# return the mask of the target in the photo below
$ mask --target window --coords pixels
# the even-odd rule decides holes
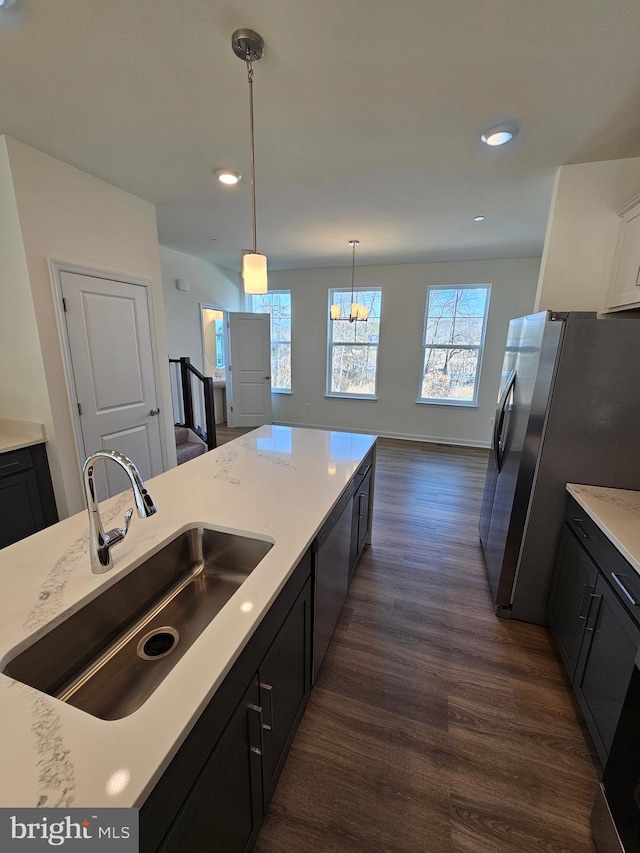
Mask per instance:
[[[471,285],[467,286],[428,286],[427,293],[423,345],[423,358],[418,401],[431,402],[443,402],[462,405],[475,405],[477,401],[480,371],[489,304],[490,285]]]
[[[280,290],[258,295],[251,295],[251,312],[256,313],[267,313],[271,315],[271,387],[273,391],[291,392],[291,292],[287,290]]]
[[[377,367],[381,309],[381,288],[374,289],[357,289],[356,301],[368,308],[369,318],[366,322],[358,321],[350,322],[346,320],[328,321],[328,363],[327,394],[339,396],[375,397],[376,391]],[[329,307],[333,304],[339,304],[342,317],[349,316],[351,300],[351,288],[343,290],[335,289],[329,290]]]

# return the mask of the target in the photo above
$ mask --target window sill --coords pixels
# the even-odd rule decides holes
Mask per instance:
[[[479,403],[460,401],[420,400],[415,400],[417,405],[439,406],[459,408],[471,408],[475,409],[479,408]]]
[[[370,401],[375,402],[378,400],[377,396],[348,394],[325,394],[325,399],[338,399],[349,400]]]
[[[291,395],[292,391],[291,390],[283,389],[276,389],[272,388],[271,391],[272,394],[285,395]]]

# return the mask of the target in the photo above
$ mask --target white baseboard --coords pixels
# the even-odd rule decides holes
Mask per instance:
[[[305,427],[314,429],[335,430],[366,434],[375,435],[379,437],[389,438],[435,444],[466,447],[482,449],[488,449],[491,445],[490,441],[471,440],[443,437],[408,434],[385,431],[381,432],[373,430],[369,430],[298,422],[294,422],[274,421],[274,424],[295,427]]]

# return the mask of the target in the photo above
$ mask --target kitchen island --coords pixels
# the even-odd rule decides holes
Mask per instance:
[[[142,562],[182,530],[198,525],[265,539],[274,546],[146,702],[137,711],[122,719],[105,722],[1,674],[0,679],[2,766],[0,773],[0,806],[141,806],[273,605],[327,517],[375,444],[373,436],[267,425],[147,482],[159,513],[146,520],[134,518],[128,537],[113,550],[114,567],[108,574],[92,575],[89,564],[87,513],[80,513],[1,551],[0,660],[3,664]],[[130,491],[101,504],[105,527],[121,523],[125,509],[133,504]]]

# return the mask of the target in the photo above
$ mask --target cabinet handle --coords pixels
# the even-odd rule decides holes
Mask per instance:
[[[590,538],[590,536],[582,526],[583,520],[579,518],[573,518],[572,520],[576,526],[579,532],[585,540]]]
[[[272,693],[273,689],[272,685],[270,685],[264,682],[260,682],[260,689],[266,691],[269,701],[269,705],[268,724],[263,722],[262,725],[262,729],[268,731],[272,731],[273,725],[273,698]]]
[[[586,620],[591,601],[590,598],[594,591],[594,587],[585,583],[584,588],[583,595],[579,613],[579,619]],[[585,602],[586,604],[586,612],[582,613],[585,609]],[[587,599],[587,590],[589,595],[589,599]]]
[[[250,716],[250,752],[258,756],[262,756],[262,741],[261,736],[262,714],[262,707],[254,704],[248,704],[248,710],[257,714],[257,717]],[[258,725],[257,732],[257,736],[255,740],[251,729],[253,728],[251,720],[257,719]],[[257,742],[258,746],[253,745]]]
[[[633,596],[627,589],[620,578],[616,573],[612,572],[611,575],[612,578],[617,585],[621,591],[633,606],[637,606],[637,602]]]
[[[598,616],[599,609],[599,605],[602,599],[602,595],[597,595],[591,594],[587,614],[587,623],[590,617],[592,606],[594,600],[598,602],[597,607],[596,605],[595,615],[592,626],[585,625],[584,631],[591,633],[594,631]]]
[[[365,498],[365,500],[368,496],[366,492],[363,492],[359,493],[359,518],[362,519],[365,517],[365,512],[362,508],[362,499]]]
[[[12,461],[14,462],[6,463],[0,466],[0,470],[2,470],[16,466],[20,464],[20,462],[18,461]]]

